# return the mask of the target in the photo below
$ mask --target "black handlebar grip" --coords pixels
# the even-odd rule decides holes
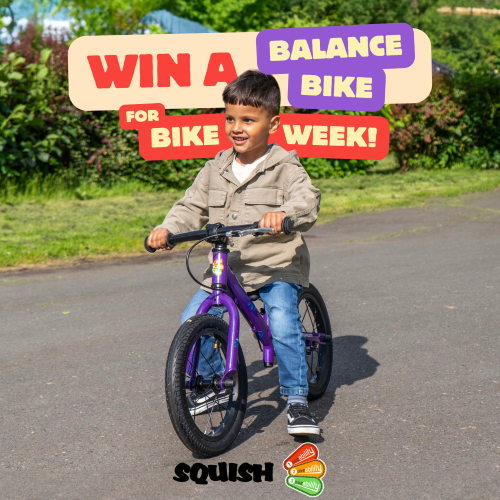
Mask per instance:
[[[151,247],[147,244],[147,239],[148,241],[149,236],[147,236],[144,241],[144,246],[146,250],[150,253],[155,253],[156,251],[156,249]],[[176,245],[170,241],[170,237],[173,236],[171,233],[168,233],[166,239],[166,246],[170,248],[172,248]]]
[[[291,234],[294,224],[293,222],[289,217],[285,217],[282,222],[282,232],[287,235]]]
[[[150,253],[155,253],[156,251],[156,249],[151,247],[149,247],[148,243],[147,245],[147,241],[149,236],[147,236],[144,241],[144,246],[146,250]]]
[[[292,220],[288,217],[285,217],[282,222],[282,232],[287,235],[291,233],[293,229],[294,224]],[[252,228],[257,229],[259,226],[259,222],[261,221],[256,221],[258,222],[253,223]]]
[[[173,248],[175,245],[176,244],[171,242],[171,237],[174,236],[173,234],[169,232],[166,237],[166,246],[170,248]]]

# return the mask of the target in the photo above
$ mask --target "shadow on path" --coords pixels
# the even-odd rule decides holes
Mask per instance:
[[[248,395],[252,400],[248,402],[244,423],[237,438],[230,449],[236,448],[244,443],[256,434],[265,432],[265,428],[269,426],[276,418],[281,418],[284,429],[286,424],[286,397],[279,394],[278,369],[276,364],[271,370],[263,368],[262,360],[258,360],[247,366],[248,382],[249,386]],[[352,385],[357,381],[373,376],[380,364],[369,355],[367,349],[362,346],[369,340],[361,336],[343,336],[332,339],[333,347],[333,365],[331,378],[328,388],[321,398],[308,404],[320,423],[325,419],[334,403],[337,389],[344,385]],[[322,443],[324,439],[321,434],[317,436],[307,436],[293,437],[294,441],[299,444],[303,442]],[[292,436],[289,436],[291,442]]]

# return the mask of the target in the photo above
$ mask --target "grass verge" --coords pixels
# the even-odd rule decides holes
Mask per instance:
[[[431,198],[452,197],[477,192],[492,190],[500,187],[500,170],[473,170],[460,164],[451,169],[431,171],[421,170],[411,171],[404,174],[389,174],[379,173],[363,176],[355,176],[345,179],[324,179],[313,182],[315,186],[321,189],[322,195],[320,217],[319,223],[325,223],[337,217],[358,212],[369,212],[421,205]]]
[[[63,191],[59,197],[56,190],[45,196],[41,193],[34,199],[8,198],[8,202],[0,202],[0,269],[4,270],[39,264],[45,265],[55,262],[73,262],[92,259],[100,260],[112,256],[144,253],[143,240],[153,227],[160,223],[174,202],[182,196],[182,192],[152,192],[150,188],[130,184],[110,190],[89,186],[87,190],[80,188],[80,196]],[[337,217],[358,212],[374,211],[421,205],[431,198],[452,196],[495,189],[500,187],[500,170],[479,171],[457,166],[450,170],[427,171],[419,170],[400,175],[379,173],[342,179],[323,179],[312,182],[322,191],[322,199],[319,223],[327,222]]]

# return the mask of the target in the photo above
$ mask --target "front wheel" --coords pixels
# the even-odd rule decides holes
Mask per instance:
[[[311,401],[320,397],[327,389],[331,376],[333,361],[333,353],[332,342],[331,340],[325,344],[320,344],[314,341],[311,346],[306,347],[306,357],[308,368],[307,376],[308,380],[308,400]],[[332,336],[332,332],[328,312],[324,301],[316,287],[311,284],[308,288],[304,287],[299,299],[299,311],[304,332],[314,333],[319,332]]]
[[[245,415],[247,399],[247,371],[241,346],[238,346],[238,357],[236,373],[233,377],[235,384],[231,389],[220,390],[219,382],[225,370],[228,338],[228,324],[212,314],[202,314],[194,316],[185,322],[176,333],[170,348],[166,366],[166,395],[168,411],[174,428],[178,436],[188,449],[205,457],[215,456],[225,451],[237,437]]]

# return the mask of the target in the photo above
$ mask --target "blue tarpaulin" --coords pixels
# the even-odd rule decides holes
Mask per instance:
[[[190,20],[173,15],[172,13],[166,10],[158,10],[147,14],[141,21],[143,24],[155,24],[161,27],[162,29],[170,34],[193,33],[216,33],[216,31],[207,28],[201,24]]]

